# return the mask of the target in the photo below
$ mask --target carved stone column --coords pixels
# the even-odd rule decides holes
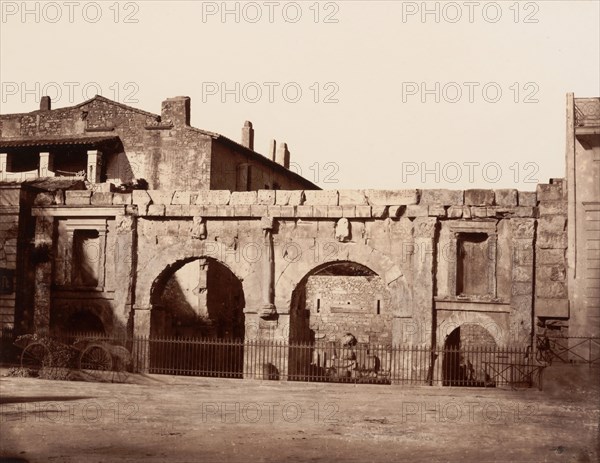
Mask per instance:
[[[264,319],[273,317],[277,315],[277,311],[274,302],[274,252],[272,230],[273,232],[273,218],[264,216],[261,220],[261,225],[263,232],[263,242],[265,251],[262,264],[263,268],[262,290],[263,300],[263,305],[260,312],[260,316]]]

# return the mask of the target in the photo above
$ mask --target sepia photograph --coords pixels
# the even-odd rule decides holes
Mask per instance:
[[[442,463],[595,463],[600,461],[600,0],[406,0],[201,1],[191,0],[0,1],[0,463],[274,463],[385,462]]]

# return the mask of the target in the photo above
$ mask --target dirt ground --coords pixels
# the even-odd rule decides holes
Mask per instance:
[[[377,462],[381,461],[440,462],[597,462],[599,453],[599,385],[597,368],[567,366],[546,372],[544,391],[492,389],[265,382],[152,375],[129,377],[131,384],[96,383],[7,377],[0,377],[1,461],[56,462],[259,462]]]

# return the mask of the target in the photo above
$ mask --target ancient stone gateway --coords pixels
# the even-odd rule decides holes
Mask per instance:
[[[37,266],[35,325],[43,330],[51,313],[75,300],[71,289],[73,269],[85,264],[91,271],[87,278],[98,287],[76,289],[93,293],[107,333],[149,337],[207,337],[224,340],[291,342],[337,342],[349,332],[362,344],[428,347],[442,347],[455,327],[476,323],[486,329],[499,347],[530,344],[533,330],[533,303],[535,268],[536,209],[529,195],[488,190],[386,191],[367,190],[230,192],[211,190],[203,192],[137,190],[130,194],[68,190],[64,196],[53,195],[31,211],[36,219],[36,245],[43,246],[53,238],[57,243],[57,263],[42,261]],[[100,262],[71,261],[69,243],[80,238],[96,243],[102,252]],[[265,360],[276,376],[291,371],[287,364],[309,361],[280,353]],[[78,232],[94,228],[100,230],[95,235]],[[244,359],[253,354],[250,346],[243,353]],[[54,288],[43,283],[53,277]]]
[[[0,189],[3,226],[0,235],[3,293],[0,324],[19,333],[69,332],[75,326],[117,337],[186,336],[285,342],[337,341],[349,331],[362,344],[378,343],[443,348],[456,329],[477,324],[487,331],[499,348],[530,345],[538,328],[560,335],[597,335],[598,305],[595,228],[598,215],[598,182],[588,182],[588,172],[598,175],[597,99],[575,100],[568,96],[568,182],[555,178],[530,193],[513,189],[426,190],[318,190],[317,186],[289,170],[288,146],[271,144],[267,157],[254,151],[252,123],[243,124],[242,144],[190,126],[190,98],[180,97],[164,100],[160,116],[98,97],[72,107],[52,111],[47,97],[37,112],[3,115],[0,160],[3,167]],[[77,151],[76,172],[85,167],[86,175],[64,178],[70,151]],[[271,364],[278,372],[287,371],[287,358],[273,358]],[[18,164],[26,156],[29,167]],[[592,357],[593,351],[576,353]]]
[[[243,371],[244,347],[242,343],[245,334],[244,315],[244,295],[241,282],[229,268],[214,258],[200,257],[193,257],[177,261],[163,269],[153,282],[150,292],[151,311],[150,316],[150,333],[151,339],[148,349],[148,368],[150,372],[165,373],[173,366],[169,362],[174,358],[178,359],[177,370],[212,376],[241,377]],[[200,339],[211,339],[212,343],[174,343],[165,341],[175,339]]]

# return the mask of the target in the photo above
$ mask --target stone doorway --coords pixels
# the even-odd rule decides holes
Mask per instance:
[[[456,328],[447,336],[442,354],[442,364],[443,386],[483,387],[489,385],[490,379],[486,367],[486,363],[494,361],[496,356],[494,352],[497,346],[493,337],[483,326],[474,323],[462,325]]]
[[[243,366],[243,345],[245,330],[244,310],[245,300],[241,282],[227,266],[213,258],[196,258],[177,262],[163,271],[153,285],[151,297],[152,307],[150,322],[150,372],[163,372],[175,358],[179,370],[188,371],[194,375],[218,376],[223,375],[236,377],[242,374]],[[165,343],[166,339],[179,341]]]

